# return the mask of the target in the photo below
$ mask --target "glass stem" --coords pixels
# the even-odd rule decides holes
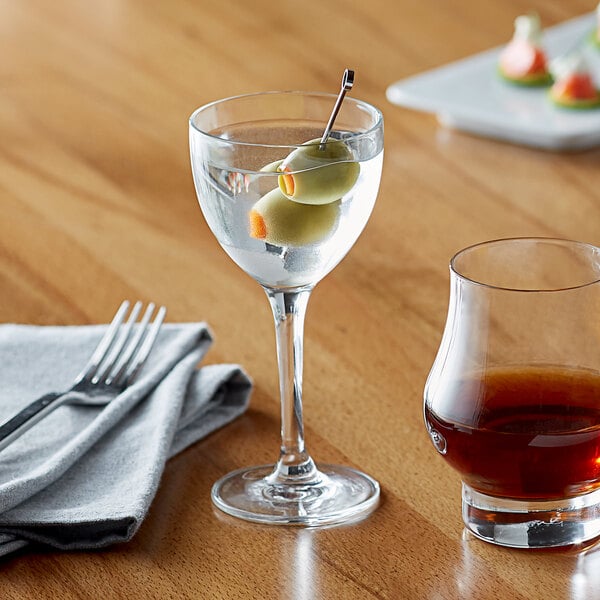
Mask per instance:
[[[270,478],[273,484],[311,484],[319,480],[319,474],[312,459],[305,450],[302,407],[303,336],[305,312],[312,288],[304,288],[293,291],[278,291],[265,288],[271,305],[275,322],[281,405],[281,444],[280,457]]]

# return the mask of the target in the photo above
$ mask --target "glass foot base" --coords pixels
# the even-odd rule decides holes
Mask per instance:
[[[351,522],[365,517],[377,507],[380,491],[379,484],[369,476],[349,467],[329,465],[320,465],[316,475],[310,482],[293,483],[279,482],[273,477],[274,465],[267,465],[241,469],[228,474],[215,483],[211,493],[214,504],[227,514],[250,521],[271,524],[286,524],[307,526],[330,525]]]
[[[480,493],[463,483],[462,500],[462,512],[465,525],[474,535],[483,540],[504,546],[519,548],[545,548],[578,544],[600,536],[600,490],[572,498],[547,501],[525,501],[501,499]]]

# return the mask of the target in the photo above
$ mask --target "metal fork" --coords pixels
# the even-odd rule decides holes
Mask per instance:
[[[0,426],[0,451],[57,408],[65,404],[98,405],[107,403],[130,385],[146,361],[158,334],[166,313],[166,308],[161,305],[152,323],[149,322],[156,307],[152,302],[147,306],[141,321],[134,331],[134,325],[142,309],[142,302],[136,302],[126,322],[124,323],[130,304],[125,300],[120,306],[106,332],[87,363],[68,390],[58,393],[49,393],[36,400],[16,415]]]

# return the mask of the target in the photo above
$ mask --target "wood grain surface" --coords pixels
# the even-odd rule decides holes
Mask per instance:
[[[31,552],[0,563],[3,599],[205,598],[210,599],[426,599],[483,598],[531,600],[600,598],[600,550],[593,547],[547,552],[516,551],[494,547],[464,534],[460,517],[460,479],[435,452],[422,424],[422,389],[442,334],[448,299],[448,260],[459,248],[486,239],[525,235],[560,236],[600,244],[600,151],[553,154],[442,130],[433,117],[394,107],[385,100],[385,89],[393,81],[503,43],[511,36],[514,16],[536,9],[548,27],[596,8],[589,0],[453,0],[303,0],[99,0],[0,0],[0,321],[45,324],[105,323],[123,297],[166,303],[171,321],[208,320],[217,337],[207,362],[240,362],[256,382],[251,407],[242,417],[169,462],[147,521],[131,543],[95,552]],[[212,482],[235,467],[274,461],[278,451],[279,413],[273,325],[265,295],[223,252],[206,226],[196,201],[189,165],[187,119],[196,106],[228,95],[270,89],[311,89],[336,92],[343,67],[356,69],[355,95],[382,108],[386,123],[384,174],[377,205],[367,229],[345,260],[316,289],[309,306],[306,329],[305,408],[307,446],[317,460],[358,466],[382,482],[382,504],[369,519],[350,527],[312,530],[252,525],[226,518],[212,507],[209,495]]]

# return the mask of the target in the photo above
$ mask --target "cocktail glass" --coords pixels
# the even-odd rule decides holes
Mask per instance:
[[[268,92],[228,98],[198,108],[190,118],[190,146],[193,175],[199,202],[207,223],[226,253],[263,287],[271,305],[275,321],[281,404],[281,449],[277,464],[239,469],[223,477],[213,486],[212,497],[217,507],[230,515],[257,522],[314,526],[346,522],[363,517],[377,506],[380,486],[373,478],[350,467],[322,464],[317,467],[305,448],[302,409],[303,324],[307,303],[313,287],[341,261],[362,232],[373,209],[379,185],[383,158],[383,120],[380,111],[364,102],[348,97],[342,105],[334,128],[324,144],[320,140],[337,96],[331,94],[296,92]]]

